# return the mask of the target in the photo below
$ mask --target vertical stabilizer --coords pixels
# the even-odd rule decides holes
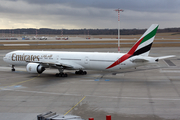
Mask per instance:
[[[149,28],[141,37],[130,50],[129,52],[121,57],[116,61],[108,67],[105,69],[109,69],[118,65],[129,58],[135,56],[139,55],[144,56],[148,56],[153,42],[155,37],[155,35],[157,31],[159,25],[157,24],[152,24]]]
[[[148,56],[152,45],[155,37],[155,35],[157,31],[159,25],[157,24],[152,24],[149,28],[141,37],[131,49],[127,54],[129,54],[133,56],[140,55],[144,56]]]

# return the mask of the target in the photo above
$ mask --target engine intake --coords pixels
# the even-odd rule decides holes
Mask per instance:
[[[28,63],[26,67],[26,70],[30,73],[36,73],[41,74],[45,69],[46,68],[37,63]]]

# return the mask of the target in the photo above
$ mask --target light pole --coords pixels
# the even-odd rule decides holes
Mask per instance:
[[[114,10],[117,12],[118,12],[118,52],[120,52],[120,12],[123,12],[124,10],[117,8],[119,9]]]

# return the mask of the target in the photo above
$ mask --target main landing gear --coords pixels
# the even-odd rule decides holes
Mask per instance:
[[[67,77],[68,76],[67,73],[62,73],[64,72],[60,73],[56,73],[56,75],[54,76],[59,77]]]
[[[67,77],[68,76],[67,73],[62,72],[65,70],[63,69],[58,69],[59,71],[59,73],[55,73],[57,74],[54,76],[59,77]]]
[[[15,71],[14,65],[12,65],[12,69],[10,70]]]
[[[80,70],[79,71],[75,71],[75,74],[82,75],[86,75],[88,73],[86,71]]]
[[[63,72],[65,70],[63,69],[58,69],[59,71],[59,73],[56,73],[55,76],[58,77],[68,77],[68,74]],[[86,75],[88,73],[86,71],[80,70],[79,71],[75,71],[75,74],[80,75]]]

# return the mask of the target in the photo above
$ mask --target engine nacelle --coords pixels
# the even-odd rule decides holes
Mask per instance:
[[[26,70],[30,73],[36,73],[41,74],[45,69],[46,68],[37,63],[28,63],[26,67]]]

